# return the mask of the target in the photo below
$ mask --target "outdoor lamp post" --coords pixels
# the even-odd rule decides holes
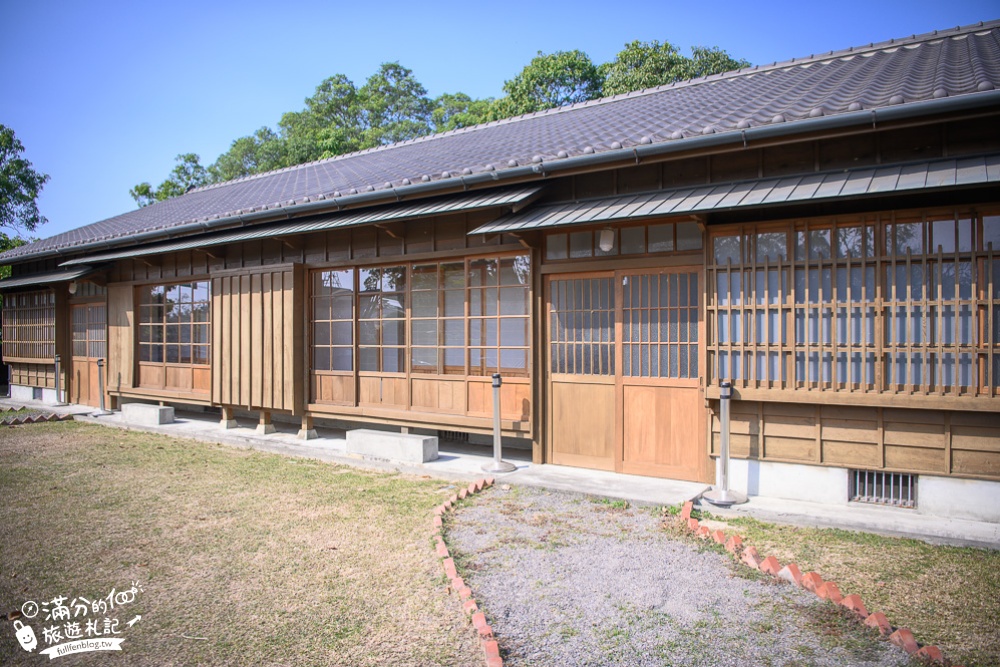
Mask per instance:
[[[501,433],[500,410],[500,391],[502,380],[500,373],[496,373],[492,375],[493,399],[493,440],[494,458],[492,462],[482,466],[483,471],[497,473],[505,473],[515,471],[517,467],[508,462],[503,461],[501,455]]]
[[[747,496],[743,494],[729,489],[729,456],[730,434],[730,403],[732,396],[732,387],[730,382],[721,382],[720,387],[720,449],[721,483],[709,491],[703,494],[703,498],[714,505],[725,507],[747,502]]]

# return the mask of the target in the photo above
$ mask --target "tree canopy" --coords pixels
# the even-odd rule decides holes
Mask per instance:
[[[11,128],[0,124],[0,227],[11,230],[15,235],[33,231],[48,220],[38,212],[37,199],[49,176],[35,170],[30,162],[23,157],[24,147]]]
[[[461,92],[443,94],[432,100],[411,70],[396,62],[386,62],[359,87],[344,74],[336,74],[322,81],[300,110],[283,113],[275,130],[265,126],[248,136],[238,138],[209,167],[202,166],[196,153],[179,154],[171,175],[156,188],[144,181],[129,191],[140,207],[185,193],[189,188],[232,179],[490,121],[726,71],[748,66],[748,61],[735,59],[719,47],[693,47],[691,57],[685,57],[670,42],[629,42],[612,62],[597,65],[581,50],[559,51],[547,54],[540,51],[515,77],[504,82],[502,98],[475,99]]]

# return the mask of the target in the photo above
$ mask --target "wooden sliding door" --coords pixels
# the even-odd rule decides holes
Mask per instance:
[[[551,277],[546,282],[548,354],[547,388],[549,412],[547,422],[550,459],[553,463],[696,481],[710,482],[713,472],[706,445],[704,394],[698,378],[704,364],[701,343],[703,332],[700,303],[702,273],[699,267],[675,267],[646,271],[624,271]]]

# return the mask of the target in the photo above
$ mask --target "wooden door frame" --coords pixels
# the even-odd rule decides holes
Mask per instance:
[[[613,382],[615,396],[612,455],[613,470],[622,474],[624,466],[624,390],[626,379],[623,373],[623,278],[627,276],[677,274],[695,274],[699,282],[697,292],[697,308],[698,326],[697,357],[698,369],[697,378],[686,379],[670,378],[649,378],[645,384],[653,386],[672,386],[697,390],[704,413],[698,417],[698,423],[707,425],[708,411],[704,398],[707,357],[705,308],[706,302],[705,268],[704,262],[685,265],[673,264],[650,267],[619,268],[594,271],[562,272],[543,275],[543,315],[545,320],[542,329],[543,338],[541,342],[544,404],[545,461],[554,462],[553,380],[551,350],[552,281],[600,278],[611,278],[613,282],[614,304],[614,356],[615,370]],[[706,477],[710,475],[711,459],[707,448],[707,431],[699,434],[698,450],[705,457],[704,472]]]

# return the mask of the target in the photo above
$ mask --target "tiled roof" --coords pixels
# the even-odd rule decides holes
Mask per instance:
[[[505,169],[656,144],[679,142],[703,136],[820,117],[990,91],[1000,87],[1000,20],[986,23],[762,66],[508,119],[217,184],[8,251],[0,259],[16,260],[95,242],[114,244],[133,234],[162,230],[165,238],[171,228],[273,208],[394,188],[403,193],[408,186],[483,172],[502,173]]]

